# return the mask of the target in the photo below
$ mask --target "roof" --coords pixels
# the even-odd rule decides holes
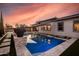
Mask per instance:
[[[63,17],[59,18],[55,17],[45,20],[37,22],[36,24],[33,24],[33,26],[43,25],[49,23],[50,22],[54,22],[66,20],[71,20],[72,19],[79,18],[79,13],[77,14],[75,14]]]
[[[62,17],[56,20],[57,21],[66,20],[70,20],[75,18],[79,18],[79,13],[77,14],[70,15],[68,16]]]
[[[55,17],[53,18],[52,18],[45,20],[37,22],[39,24],[43,22],[50,22],[59,18]]]

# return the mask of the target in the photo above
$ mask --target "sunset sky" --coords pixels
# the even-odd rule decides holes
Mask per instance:
[[[25,3],[21,4],[0,4],[0,9],[3,13],[3,17],[4,21],[5,24],[9,24],[13,25],[18,24],[24,24],[28,25],[33,24],[38,21],[43,20],[54,17],[61,17],[73,14],[79,13],[79,4],[61,4],[51,3],[53,4],[42,3],[38,4],[40,3],[28,3],[24,4]]]

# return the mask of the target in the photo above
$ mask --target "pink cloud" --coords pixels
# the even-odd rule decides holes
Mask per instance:
[[[36,21],[43,20],[49,18],[56,17],[54,16],[61,17],[66,16],[71,14],[78,13],[79,11],[78,12],[79,8],[79,4],[31,4],[33,5],[25,6],[27,5],[21,6],[17,6],[12,10],[11,11],[9,15],[6,15],[4,19],[5,19],[5,23],[13,24],[13,25],[17,23],[21,24],[19,23],[29,24],[27,25],[35,23]],[[10,6],[10,8],[11,8],[11,7]]]

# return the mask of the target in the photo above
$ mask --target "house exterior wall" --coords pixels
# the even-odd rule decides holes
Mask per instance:
[[[68,20],[63,21],[64,23],[64,31],[58,31],[58,25],[57,25],[59,21],[56,22],[52,22],[52,27],[54,27],[52,30],[51,34],[64,36],[74,37],[79,38],[79,32],[74,32],[73,29],[73,22],[74,20],[78,20],[79,18],[78,19]]]
[[[73,29],[74,20],[79,20],[79,18],[73,18],[75,19],[64,20],[60,21],[48,22],[44,23],[46,22],[43,23],[47,25],[47,24],[51,24],[51,29],[52,30],[48,31],[41,30],[41,27],[44,25],[41,25],[41,22],[40,24],[41,26],[38,26],[38,30],[39,28],[38,33],[50,34],[54,35],[67,36],[77,38],[79,38],[79,32],[75,32]],[[64,31],[58,31],[58,22],[64,22]]]

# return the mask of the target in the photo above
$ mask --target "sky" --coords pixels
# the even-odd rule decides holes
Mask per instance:
[[[70,15],[79,13],[79,4],[75,3],[77,4],[72,3],[68,4],[69,3],[3,3],[5,4],[1,3],[3,4],[0,3],[0,12],[1,10],[3,14],[4,24],[8,24],[12,25],[19,24],[23,24],[30,25],[36,23],[38,21],[44,20],[55,17],[59,17],[58,18]]]

